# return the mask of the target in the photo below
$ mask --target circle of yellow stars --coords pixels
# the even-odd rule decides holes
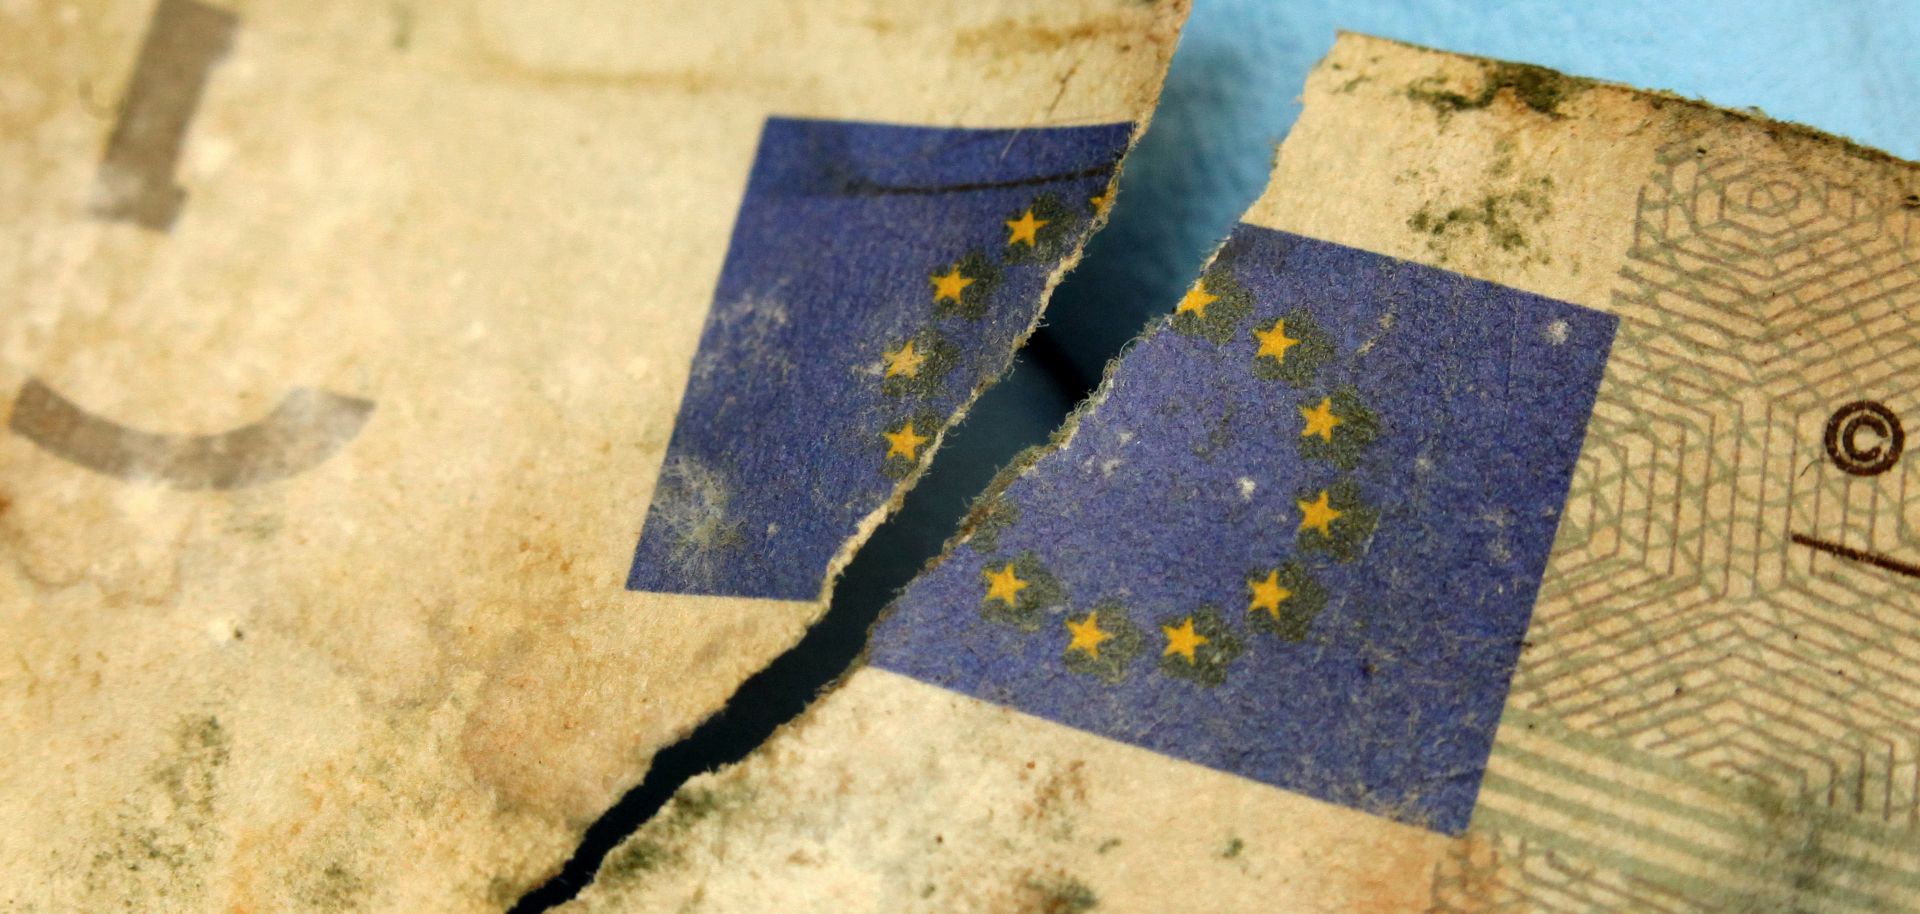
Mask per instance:
[[[1284,604],[1296,595],[1280,581],[1280,569],[1272,568],[1263,577],[1246,578],[1249,613],[1265,612],[1274,621],[1280,621]],[[1178,623],[1159,625],[1164,641],[1162,657],[1178,657],[1190,665],[1198,665],[1198,651],[1211,640],[1196,628],[1195,618],[1189,614]],[[1101,646],[1116,636],[1101,626],[1099,610],[1093,610],[1083,618],[1063,620],[1068,636],[1067,652],[1079,652],[1094,660],[1100,659]],[[1295,503],[1300,515],[1297,530],[1332,537],[1333,525],[1346,514],[1332,505],[1330,490],[1322,489],[1311,499],[1297,499]],[[1324,396],[1314,405],[1296,407],[1302,422],[1299,437],[1317,437],[1331,443],[1335,429],[1347,421],[1335,411],[1332,396]],[[1255,358],[1269,358],[1283,364],[1290,349],[1303,341],[1288,333],[1285,318],[1277,318],[1268,326],[1251,330],[1258,345]],[[998,571],[987,571],[987,599],[998,599],[1013,607],[1019,591],[1027,585],[1008,563]],[[1187,290],[1175,313],[1190,313],[1204,319],[1207,307],[1220,299],[1200,280]],[[1008,221],[1015,238],[1022,237],[1022,222]]]

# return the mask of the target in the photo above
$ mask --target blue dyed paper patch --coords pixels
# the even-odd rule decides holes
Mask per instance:
[[[1125,356],[1102,403],[1082,420],[1071,441],[976,508],[971,537],[905,592],[873,638],[875,665],[1088,731],[1396,820],[1455,834],[1467,825],[1614,332],[1615,318],[1592,310],[1353,249],[1243,224],[1165,326]]]
[[[818,598],[828,562],[855,529],[925,457],[931,440],[974,389],[1006,368],[1014,343],[1033,321],[1048,277],[1084,238],[1134,129],[1131,124],[1011,130],[938,128],[776,118],[766,123],[712,305],[629,576],[628,589],[789,599]]]

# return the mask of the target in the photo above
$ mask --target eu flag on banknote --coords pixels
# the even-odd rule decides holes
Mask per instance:
[[[875,634],[871,660],[879,666],[1028,713],[1326,800],[1452,834],[1469,818],[1613,336],[1612,316],[1425,266],[1262,228],[1242,225],[1163,328],[1136,346],[1067,443],[976,507],[967,540],[907,590]]]
[[[820,595],[826,566],[863,519],[884,504],[897,482],[921,466],[944,423],[975,389],[1004,370],[1015,343],[1031,327],[1050,277],[1090,229],[1133,131],[1132,124],[1014,129],[961,129],[777,118],[766,123],[697,355],[629,575],[628,589],[810,600]]]

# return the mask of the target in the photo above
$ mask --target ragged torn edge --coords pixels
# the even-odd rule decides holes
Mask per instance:
[[[1342,30],[1338,36],[1385,43],[1480,66],[1481,82],[1470,94],[1440,82],[1407,87],[1408,99],[1433,106],[1442,116],[1486,109],[1503,94],[1542,117],[1561,118],[1560,104],[1591,90],[1620,91],[1655,107],[1678,106],[1696,114],[1759,127],[1771,137],[1828,144],[1857,159],[1874,164],[1913,165],[1905,159],[1816,128],[1771,117],[1757,110],[1733,110],[1674,93],[1567,74],[1537,65],[1454,52]],[[656,814],[608,853],[592,885],[617,890],[626,879],[675,859],[679,852],[674,842],[694,823],[728,805],[717,798],[742,796],[740,781],[752,776],[748,766],[762,757],[758,747],[740,761],[688,779]],[[973,500],[955,531],[921,570],[922,574],[948,560],[956,549],[996,526],[1006,491],[1048,457],[1070,447],[1082,422],[1112,396],[1116,372],[1137,345],[1171,328],[1175,314],[1171,310],[1128,343],[1107,363],[1098,387],[1075,407],[1045,441],[1014,456]],[[897,596],[868,628],[868,642],[848,668],[824,685],[800,714],[776,728],[761,747],[803,730],[813,722],[818,702],[831,697],[856,672],[868,666],[872,631],[899,610]],[[831,562],[821,600],[829,599],[837,577],[870,534],[902,504],[905,495],[932,460],[931,456],[897,486],[892,500],[869,516]],[[993,380],[979,385],[932,442],[936,453],[946,431],[963,419],[977,397],[999,379],[1041,320],[1042,310],[1017,342]],[[1061,279],[1080,259],[1087,239],[1107,221],[1104,211],[1050,278],[1042,296],[1043,305]],[[1215,266],[1227,241],[1223,236],[1194,275],[1202,278]],[[1127,147],[1130,153],[1147,126],[1143,117]],[[1909,192],[1902,203],[1920,209],[1920,193]],[[1276,168],[1283,144],[1276,144],[1272,159]],[[1325,57],[1315,68],[1328,66]]]
[[[1398,47],[1480,66],[1483,82],[1473,94],[1449,89],[1440,81],[1405,88],[1408,99],[1432,106],[1442,116],[1486,109],[1503,93],[1535,113],[1551,118],[1563,118],[1559,105],[1582,93],[1597,90],[1622,93],[1644,101],[1656,110],[1672,105],[1728,122],[1756,126],[1776,140],[1786,138],[1828,145],[1850,157],[1870,163],[1912,167],[1920,164],[1843,136],[1797,122],[1776,118],[1757,108],[1738,109],[1725,107],[1701,98],[1684,96],[1669,90],[1644,88],[1602,79],[1569,74],[1540,65],[1445,50],[1411,42],[1345,30],[1335,32],[1339,39],[1351,38]],[[1920,193],[1911,193],[1902,201],[1907,207],[1920,208]],[[1314,66],[1315,71],[1328,64],[1331,53]]]
[[[798,715],[774,729],[768,738],[741,760],[686,780],[657,812],[605,856],[588,889],[619,893],[635,879],[681,859],[685,852],[681,842],[694,824],[716,814],[730,812],[753,797],[752,764],[765,762],[764,748],[803,731],[814,722],[821,701],[830,701],[852,675],[869,665],[872,631],[897,611],[897,595],[869,627],[867,643],[852,663],[824,686]],[[1074,408],[1044,443],[1025,449],[1008,462],[973,500],[956,530],[922,569],[923,574],[947,560],[952,552],[990,527],[1006,490],[1046,458],[1069,448],[1083,420],[1103,405],[1112,393],[1116,373],[1134,347],[1172,327],[1172,310],[1131,341],[1106,366],[1097,389]],[[1207,268],[1217,261],[1224,239],[1206,261]]]
[[[1161,56],[1153,96],[1144,100],[1127,142],[1104,188],[1112,203],[1099,209],[1046,279],[1029,322],[1004,351],[988,377],[976,385],[933,435],[924,458],[895,484],[889,498],[860,521],[854,531],[829,560],[816,604],[828,607],[841,575],[878,529],[904,505],[907,496],[937,458],[948,432],[965,420],[980,396],[1007,376],[1017,356],[1042,323],[1055,289],[1080,262],[1091,238],[1106,225],[1119,199],[1119,187],[1127,160],[1149,127],[1191,4],[1175,3],[1163,27],[1172,36]],[[590,881],[580,886],[577,895],[632,870],[632,858],[659,847],[659,831],[676,831],[713,810],[711,782],[734,775],[760,751],[758,746],[740,761],[691,778],[679,785],[668,801],[604,855]],[[1103,399],[1108,380],[1103,378],[1100,392],[1073,411],[1047,444],[1030,448],[1014,458],[976,499],[959,530],[924,567],[934,567],[975,528],[970,520],[986,498],[999,492],[1031,464],[1066,442],[1061,435],[1077,425],[1079,417],[1095,399]],[[799,714],[778,726],[759,746],[782,737],[787,730],[805,724],[816,703],[839,689],[866,662],[872,629],[891,612],[890,607],[866,628],[861,653],[843,670],[819,688]],[[714,713],[688,724],[658,751],[663,752],[686,740],[709,721],[724,714],[738,694],[738,687]],[[563,878],[571,862],[547,875],[529,891],[527,898],[553,880]],[[622,796],[642,787],[646,768],[620,790]]]
[[[1113,207],[1119,204],[1118,188],[1127,160],[1150,126],[1152,114],[1164,89],[1166,73],[1182,36],[1190,2],[1176,3],[1165,22],[1173,37],[1169,47],[1162,53],[1151,99],[1146,99],[1125,147],[1104,189],[1112,203],[1097,209],[1091,221],[1047,278],[1029,324],[1015,337],[992,372],[969,393],[931,438],[926,457],[895,485],[888,500],[865,517],[829,561],[817,603],[829,604],[840,576],[879,527],[904,505],[906,497],[936,460],[950,430],[963,422],[982,394],[1007,376],[1015,358],[1042,324],[1054,290],[1079,263],[1091,238],[1107,224]],[[864,665],[865,649],[855,664],[823,688],[818,698],[838,687],[850,671]],[[938,563],[955,543],[950,539],[926,568]],[[1062,78],[1064,82],[1072,77],[1071,69]],[[1001,481],[997,475],[989,490]]]
[[[800,714],[777,727],[765,741],[742,760],[688,779],[657,813],[606,855],[590,886],[616,892],[629,879],[677,859],[682,852],[675,842],[696,822],[718,812],[724,812],[753,791],[739,783],[752,775],[749,766],[763,757],[762,749],[806,728],[814,721],[820,701],[829,700],[854,674],[869,665],[872,631],[897,611],[898,597],[879,613],[867,632],[869,641],[847,668],[824,685]],[[946,561],[955,550],[995,523],[996,510],[1007,489],[1047,458],[1070,447],[1084,419],[1100,408],[1112,394],[1116,372],[1135,347],[1172,327],[1172,310],[1129,342],[1106,364],[1098,388],[1075,406],[1044,443],[1027,448],[1013,457],[972,501],[956,530],[921,570],[922,574]],[[1226,241],[1222,238],[1203,265],[1201,275],[1216,262]],[[1056,283],[1079,257],[1078,250],[1051,280]]]

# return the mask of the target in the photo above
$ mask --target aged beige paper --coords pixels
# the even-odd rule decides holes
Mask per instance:
[[[1907,436],[1920,349],[1920,168],[1793,125],[1543,71],[1346,34],[1314,74],[1268,190],[1166,323],[1131,350],[1055,449],[1033,455],[991,491],[942,563],[919,578],[876,630],[870,663],[739,766],[695,781],[617,852],[572,911],[1890,912],[1920,910],[1920,590]],[[1076,531],[1112,500],[1128,502],[1127,520]]]
[[[500,911],[560,866],[586,824],[644,774],[652,753],[715,711],[743,678],[786,648],[821,611],[827,579],[925,461],[946,421],[999,371],[1098,218],[1122,153],[1147,118],[1186,8],[1179,0],[789,4],[592,0],[89,0],[0,5],[0,591],[0,906],[10,911]],[[794,500],[804,551],[744,514],[764,492]],[[781,404],[865,404],[802,427]],[[747,452],[776,455],[778,472],[713,466]],[[739,449],[696,454],[707,433],[738,433]],[[747,418],[718,411],[737,394],[762,405]],[[833,364],[805,345],[835,327]],[[750,558],[752,575],[716,574]]]

